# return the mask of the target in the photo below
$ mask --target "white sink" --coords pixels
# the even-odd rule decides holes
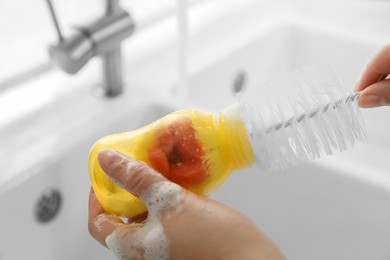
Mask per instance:
[[[60,159],[40,166],[38,172],[10,188],[0,196],[0,202],[2,214],[0,224],[0,260],[17,259],[97,259],[115,259],[109,251],[102,247],[89,235],[87,228],[87,209],[90,184],[87,165],[88,153],[94,142],[104,135],[136,129],[153,121],[173,111],[173,107],[156,101],[149,102],[136,94],[132,97],[126,99],[134,103],[131,110],[122,113],[122,119],[112,121],[108,127],[98,128],[98,124],[104,124],[103,120],[90,125],[89,136],[66,152],[62,153]],[[38,221],[36,216],[39,200],[45,192],[54,190],[59,191],[61,198],[61,205],[57,214],[52,221],[42,223]],[[114,112],[112,101],[102,100],[98,101],[100,108]],[[69,142],[71,137],[58,141]],[[78,133],[74,132],[75,138]],[[24,163],[22,158],[20,163]]]
[[[390,108],[362,110],[366,122],[369,142],[358,145],[353,151],[348,151],[282,171],[271,173],[263,173],[255,167],[241,172],[234,172],[225,185],[211,196],[239,210],[249,217],[272,238],[289,259],[362,259],[390,259],[390,164],[388,160],[390,152]],[[233,80],[240,74],[246,77],[244,88],[262,87],[262,83],[281,76],[286,72],[311,64],[325,64],[333,68],[348,88],[352,88],[365,64],[382,47],[383,42],[363,42],[358,39],[327,30],[313,30],[312,26],[292,23],[262,35],[248,44],[201,71],[193,77],[190,93],[194,101],[213,110],[218,110],[234,102]]]
[[[22,141],[37,138],[32,147],[24,147],[12,133],[20,130],[21,125],[16,124],[8,129],[0,129],[0,141],[10,146],[6,149],[0,148],[0,157],[8,156],[8,162],[0,161],[0,166],[9,180],[0,181],[0,260],[29,259],[57,260],[78,259],[113,259],[112,255],[91,238],[87,230],[87,204],[90,185],[87,169],[87,160],[89,149],[97,139],[107,134],[135,129],[158,118],[175,109],[174,104],[158,91],[150,90],[150,86],[162,85],[166,90],[172,82],[172,72],[175,68],[169,53],[151,54],[152,64],[129,66],[132,89],[116,100],[96,99],[79,86],[82,91],[72,94],[53,105],[57,109],[40,111],[24,125],[36,132],[20,136]],[[230,205],[250,217],[281,249],[289,259],[355,259],[390,259],[390,165],[387,160],[390,154],[390,121],[382,119],[389,118],[390,112],[388,108],[363,110],[370,142],[350,151],[283,171],[272,173],[263,173],[255,168],[233,173],[228,180],[212,197]],[[214,27],[210,35],[221,42],[196,50],[190,58],[194,62],[190,77],[190,94],[191,102],[210,111],[218,111],[234,102],[233,81],[239,73],[246,76],[244,88],[261,87],[262,83],[293,69],[312,64],[327,64],[334,68],[347,86],[352,87],[361,70],[369,59],[384,43],[384,39],[365,39],[365,31],[355,34],[327,23],[315,24],[294,17],[286,18],[276,23],[276,15],[254,30],[244,30],[235,23],[242,21],[253,22],[249,17],[267,16],[266,11],[270,4],[260,0],[261,5],[244,11],[243,20],[231,20],[232,27],[216,19],[216,24],[221,23],[226,34],[219,36],[213,34],[217,31]],[[49,223],[39,223],[35,217],[37,201],[44,192],[53,189],[58,190],[62,197],[62,205],[56,217]],[[58,132],[40,126],[46,123],[50,128],[59,125],[57,119],[63,121],[65,127]],[[240,43],[235,45],[230,41],[223,42],[226,35]],[[143,81],[149,90],[137,91]],[[48,84],[55,84],[59,81],[55,76]],[[210,58],[214,51],[219,54]],[[247,1],[252,4],[257,1]]]

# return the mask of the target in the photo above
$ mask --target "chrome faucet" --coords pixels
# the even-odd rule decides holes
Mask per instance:
[[[65,38],[61,32],[59,24],[51,0],[47,0],[58,36],[58,43],[49,46],[49,53],[52,60],[56,65],[69,74],[75,74],[95,56],[101,56],[102,60],[103,74],[103,87],[105,95],[109,97],[113,97],[121,94],[123,87],[121,49],[121,42],[133,33],[135,26],[131,16],[124,10],[120,7],[119,0],[106,0],[106,11],[103,17],[86,26],[80,26],[75,28],[75,32],[71,35]]]

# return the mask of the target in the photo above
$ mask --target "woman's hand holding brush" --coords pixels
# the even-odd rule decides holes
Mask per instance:
[[[368,63],[363,71],[361,76],[355,86],[355,91],[361,91],[359,102],[359,106],[363,108],[370,108],[374,107],[390,105],[390,77],[389,79],[390,71],[390,44],[383,48],[380,52],[375,55],[369,63]]]

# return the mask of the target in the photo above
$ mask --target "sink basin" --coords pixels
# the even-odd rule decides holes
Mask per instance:
[[[40,166],[38,172],[10,188],[0,196],[0,204],[2,209],[0,241],[0,259],[98,259],[115,259],[111,253],[95,241],[89,234],[87,228],[87,213],[88,197],[90,186],[87,163],[89,151],[95,141],[104,135],[136,129],[150,123],[174,110],[174,108],[166,104],[155,101],[149,103],[136,95],[132,97],[135,104],[129,113],[123,111],[123,115],[127,120],[113,120],[108,127],[101,128],[90,135],[61,155],[61,159]],[[60,199],[57,212],[57,200],[48,198],[42,205],[42,197],[54,191],[58,192]],[[112,102],[100,100],[101,105],[109,111],[113,111]],[[94,122],[98,124],[103,122]]]
[[[286,170],[270,173],[261,172],[257,167],[240,172],[235,172],[221,188],[211,196],[237,209],[252,219],[281,249],[289,259],[390,259],[390,210],[388,206],[390,199],[390,165],[388,161],[390,153],[390,121],[382,120],[389,117],[389,108],[362,110],[367,129],[369,142],[358,145],[355,149],[324,158]],[[239,81],[242,89],[261,88],[264,83],[303,66],[315,64],[325,64],[331,67],[339,76],[347,88],[352,88],[362,69],[375,52],[383,46],[383,42],[364,42],[348,36],[329,31],[314,30],[311,26],[292,23],[278,28],[250,41],[246,45],[194,75],[191,86],[190,95],[195,102],[216,111],[228,106],[235,101],[234,91]]]
[[[3,173],[0,177],[0,205],[2,214],[0,224],[0,260],[27,259],[59,260],[76,259],[114,259],[111,253],[91,238],[87,230],[87,204],[90,185],[87,169],[87,159],[89,150],[95,141],[107,134],[132,130],[148,123],[176,109],[174,103],[158,90],[156,85],[165,91],[171,86],[174,68],[170,51],[157,53],[151,53],[152,64],[136,64],[127,69],[133,73],[129,81],[133,87],[118,99],[106,100],[93,97],[82,86],[91,81],[90,77],[62,102],[54,100],[49,108],[37,111],[22,124],[16,124],[0,129],[0,157],[5,160],[0,162]],[[253,220],[281,249],[289,259],[390,259],[390,166],[388,159],[390,152],[390,121],[382,120],[389,117],[389,108],[362,110],[367,126],[369,143],[359,145],[356,149],[304,164],[287,170],[271,173],[260,172],[256,167],[239,172],[234,172],[228,180],[212,197],[237,209]],[[364,30],[358,33],[344,31],[331,23],[316,24],[293,17],[285,17],[279,22],[271,12],[268,16],[266,11],[271,2],[247,0],[250,4],[261,3],[258,7],[246,9],[241,20],[228,19],[232,26],[222,23],[222,32],[214,28],[209,36],[218,38],[219,42],[194,50],[190,56],[191,64],[189,93],[191,106],[203,108],[212,112],[225,108],[235,101],[234,95],[236,88],[261,88],[262,84],[289,71],[311,64],[328,64],[335,70],[347,87],[352,87],[361,70],[372,55],[383,46],[385,37],[366,39]],[[251,17],[258,19],[259,11],[272,20],[259,23],[258,30],[242,30],[242,27],[233,25]],[[56,74],[46,83],[51,87],[61,81]],[[235,45],[223,37],[232,33],[239,44]],[[23,135],[14,135],[23,127],[27,129]],[[34,140],[33,146],[24,146],[26,140]],[[144,92],[140,83],[150,84]],[[228,33],[216,37],[215,31]],[[233,34],[233,29],[242,35]]]
[[[225,203],[237,209],[252,219],[279,247],[289,259],[388,259],[390,253],[389,249],[390,233],[390,210],[387,206],[390,200],[390,182],[389,171],[385,172],[359,164],[354,161],[349,161],[335,157],[330,157],[319,161],[309,163],[284,171],[269,173],[263,173],[255,168],[240,172],[233,173],[223,187],[215,193],[212,197]],[[375,175],[377,182],[363,177],[370,174]]]

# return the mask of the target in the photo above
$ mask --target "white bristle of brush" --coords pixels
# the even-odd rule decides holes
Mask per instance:
[[[366,140],[365,126],[357,102],[359,95],[345,88],[338,77],[328,68],[308,67],[301,70],[282,76],[277,80],[258,89],[250,89],[237,95],[240,112],[245,121],[248,134],[260,168],[267,171],[284,169],[298,164],[305,161],[332,154],[336,151],[343,151],[355,146],[358,141]]]

